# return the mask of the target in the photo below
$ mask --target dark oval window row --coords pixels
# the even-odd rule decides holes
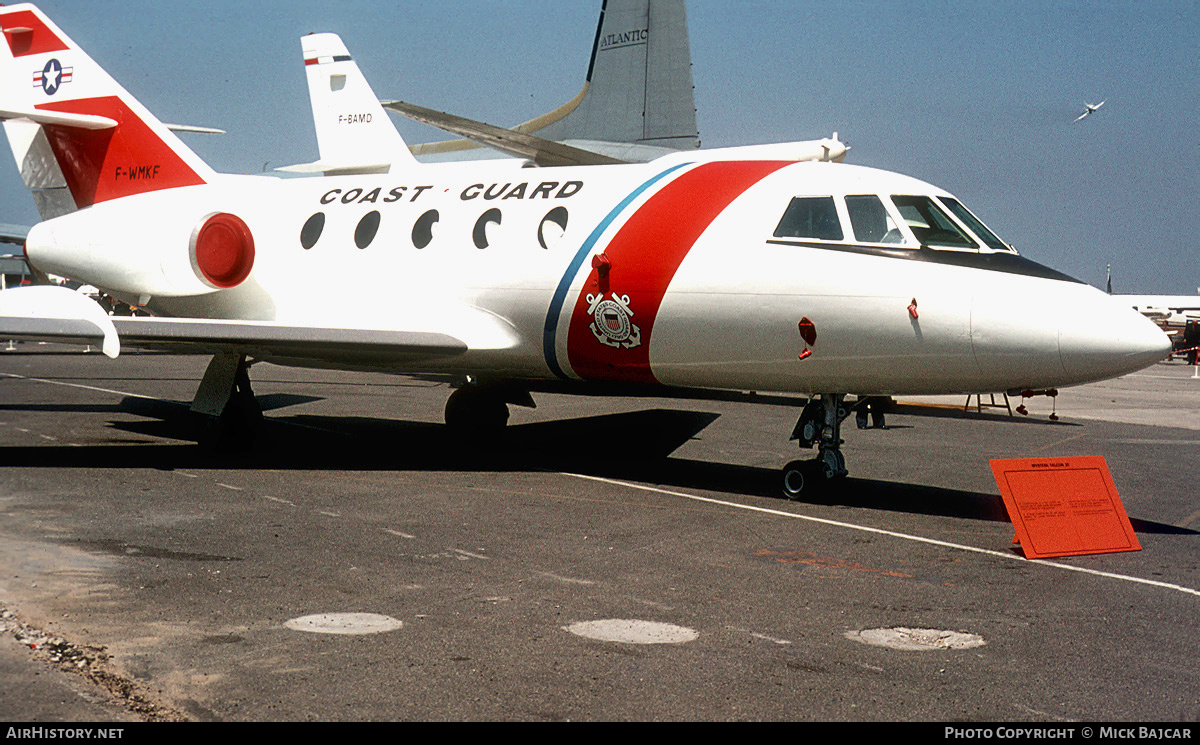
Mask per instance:
[[[565,232],[568,220],[567,210],[561,205],[549,211],[542,219],[537,230],[538,243],[544,249],[549,249]],[[433,227],[441,220],[438,210],[432,209],[425,212],[417,218],[412,229],[411,239],[415,248],[423,249],[433,241]],[[380,211],[372,210],[360,219],[354,231],[354,243],[360,249],[365,249],[372,243],[377,234],[381,220]],[[472,230],[473,242],[477,248],[482,249],[489,247],[488,229],[489,225],[500,225],[502,221],[501,210],[491,207],[479,217]],[[324,212],[317,212],[310,216],[303,225],[300,232],[300,244],[306,250],[313,248],[321,237],[325,226],[326,218]]]

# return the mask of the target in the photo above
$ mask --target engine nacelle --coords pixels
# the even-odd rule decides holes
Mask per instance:
[[[190,242],[190,256],[193,268],[201,280],[215,289],[228,289],[236,286],[246,279],[253,267],[255,253],[253,236],[244,221],[230,213],[221,212],[210,215],[195,231]]]
[[[177,193],[186,190],[169,190],[97,205],[35,225],[28,234],[25,251],[29,263],[39,271],[67,277],[116,293],[137,297],[158,296],[169,297],[201,295],[239,286],[252,272],[255,258],[255,243],[251,230],[243,220],[230,212],[210,210],[178,198]]]

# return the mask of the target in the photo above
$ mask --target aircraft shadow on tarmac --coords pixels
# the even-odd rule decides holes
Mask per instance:
[[[255,447],[248,452],[229,453],[196,444],[199,419],[184,403],[128,397],[107,410],[136,415],[142,419],[110,421],[113,430],[154,439],[132,440],[127,436],[107,444],[0,448],[0,467],[183,468],[258,468],[284,470],[341,470],[507,472],[569,472],[672,487],[780,500],[778,470],[670,456],[720,416],[710,412],[653,408],[631,412],[513,425],[498,437],[462,437],[441,424],[369,417],[340,417],[300,414],[268,417]],[[1002,501],[998,495],[937,487],[847,477],[806,502],[998,522],[1009,522]],[[318,399],[290,394],[272,394],[258,398],[265,411]],[[1150,533],[1197,533],[1165,524],[1131,518],[1135,531]]]

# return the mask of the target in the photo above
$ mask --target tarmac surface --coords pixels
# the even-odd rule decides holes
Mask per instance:
[[[400,377],[255,366],[250,375],[267,417],[259,445],[249,456],[220,455],[198,445],[188,406],[204,370],[206,358],[147,354],[108,359],[51,345],[22,344],[0,355],[0,720],[34,722],[178,720],[490,720],[1195,721],[1200,718],[1200,380],[1182,363],[1164,363],[1124,379],[1062,391],[1056,403],[1032,398],[1025,418],[997,409],[963,413],[963,398],[925,399],[888,414],[888,429],[844,429],[849,476],[821,496],[792,503],[778,496],[778,468],[801,455],[788,439],[803,399],[760,394],[754,402],[536,395],[537,409],[516,408],[503,440],[456,440],[440,425],[447,386]],[[988,459],[1103,455],[1143,550],[1028,561],[1016,546]]]

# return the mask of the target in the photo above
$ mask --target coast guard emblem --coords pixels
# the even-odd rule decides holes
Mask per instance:
[[[589,328],[599,342],[611,347],[632,348],[641,345],[640,328],[631,322],[631,318],[634,314],[630,307],[630,299],[628,295],[619,296],[615,293],[611,293],[611,299],[605,299],[602,293],[592,294],[585,296],[589,304],[588,313],[594,318]]]

